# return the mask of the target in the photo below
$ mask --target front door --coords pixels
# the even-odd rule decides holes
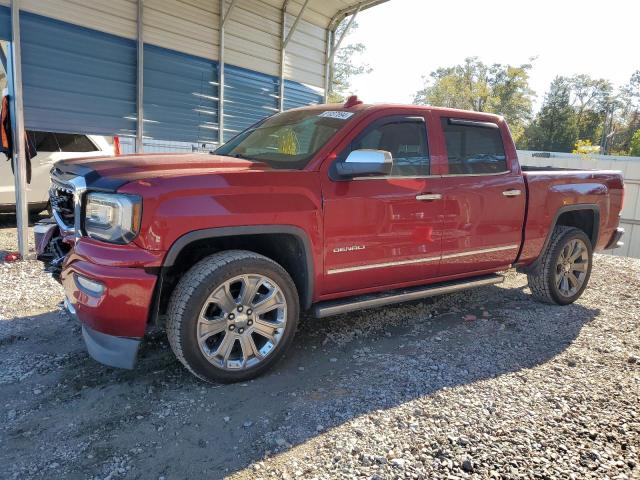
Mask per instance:
[[[354,138],[346,149],[338,155],[338,160],[343,159],[353,150],[372,149],[391,151],[394,163],[389,176],[353,178],[326,178],[323,183],[325,253],[324,251],[325,278],[323,294],[352,291],[412,282],[423,282],[425,278],[437,276],[442,232],[442,201],[438,199],[439,193],[438,177],[431,177],[426,125],[424,117],[392,116],[377,120]]]

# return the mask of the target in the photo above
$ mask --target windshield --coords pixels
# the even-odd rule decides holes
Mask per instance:
[[[318,150],[344,126],[354,113],[343,111],[307,110],[301,110],[280,113],[266,119],[243,132],[216,150],[214,154],[223,155],[264,162],[274,168],[287,169],[303,169],[313,157]]]

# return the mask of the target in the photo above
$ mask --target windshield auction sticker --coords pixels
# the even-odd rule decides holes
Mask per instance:
[[[345,120],[349,118],[353,115],[353,112],[339,111],[324,111],[323,113],[318,116],[328,118],[333,118]]]

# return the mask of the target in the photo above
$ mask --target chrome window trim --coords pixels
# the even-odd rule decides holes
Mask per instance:
[[[410,179],[433,178],[441,178],[443,175],[431,175],[409,176],[397,176],[390,175],[386,176],[376,176],[354,177],[349,180],[375,180],[396,179]]]
[[[405,265],[411,264],[426,263],[438,260],[443,260],[500,251],[520,249],[520,246],[516,244],[502,246],[489,248],[436,256],[424,257],[414,259],[397,261],[372,264],[367,264],[327,270],[328,275],[358,271],[378,268],[382,268]]]
[[[443,174],[442,177],[470,177],[489,176],[493,176],[506,175],[512,173],[510,170],[505,170],[507,171],[503,171],[494,173],[481,173],[459,174]]]

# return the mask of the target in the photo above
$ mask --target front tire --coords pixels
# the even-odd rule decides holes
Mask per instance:
[[[553,232],[547,249],[543,252],[538,264],[533,270],[528,273],[528,283],[534,298],[540,302],[552,304],[565,305],[575,302],[582,294],[588,283],[591,273],[593,253],[591,243],[585,232],[577,228],[565,226],[556,226]]]
[[[284,354],[292,342],[297,326],[299,314],[299,299],[295,285],[288,273],[277,263],[268,258],[250,251],[234,250],[214,254],[200,261],[183,276],[173,292],[168,309],[167,335],[173,351],[182,364],[195,375],[204,381],[228,383],[243,381],[258,376],[274,365]]]

